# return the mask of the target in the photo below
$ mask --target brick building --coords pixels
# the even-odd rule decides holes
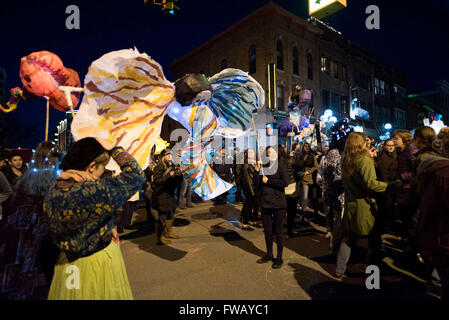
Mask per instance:
[[[276,66],[276,87],[274,88],[276,96],[276,102],[272,105],[273,111],[285,111],[288,101],[288,97],[293,87],[300,85],[313,89],[314,95],[314,101],[320,101],[319,70],[319,40],[322,33],[320,29],[301,19],[288,11],[273,3],[268,3],[241,20],[188,54],[174,61],[170,67],[175,79],[188,73],[197,72],[203,73],[207,76],[211,76],[228,67],[236,68],[246,71],[266,89],[266,99],[268,107],[268,73],[267,66],[273,62]]]
[[[228,67],[238,68],[248,72],[252,76],[266,89],[266,106],[281,115],[286,109],[290,92],[297,85],[312,89],[313,97],[314,115],[318,117],[327,109],[332,109],[337,118],[352,116],[355,123],[364,127],[367,134],[377,136],[382,134],[384,124],[388,122],[395,128],[409,128],[407,121],[407,77],[401,72],[345,38],[335,29],[312,17],[306,21],[277,5],[271,2],[256,10],[249,15],[186,55],[174,61],[170,67],[176,79],[188,73],[198,72],[211,76]],[[268,64],[276,64],[275,79],[268,71]],[[352,111],[357,107],[366,111],[364,119]],[[276,101],[268,99],[269,84],[274,80],[276,85],[271,87],[271,95]]]

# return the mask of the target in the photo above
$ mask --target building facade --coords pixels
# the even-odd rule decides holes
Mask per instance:
[[[200,72],[209,77],[226,68],[237,68],[247,72],[260,83],[266,92],[266,107],[271,107],[272,111],[286,111],[289,96],[292,89],[297,85],[312,89],[314,96],[314,101],[321,101],[319,79],[319,39],[323,31],[275,4],[270,3],[258,9],[220,34],[216,36],[182,58],[175,60],[170,67],[176,79],[188,73]],[[275,75],[271,74],[271,80],[267,69],[268,64],[274,64],[276,70]],[[275,98],[270,104],[269,95],[269,82],[274,79],[276,85],[271,86],[270,95]]]
[[[176,60],[170,67],[176,79],[188,73],[199,72],[211,76],[228,67],[236,68],[246,71],[264,87],[266,92],[266,106],[279,115],[286,111],[290,92],[297,85],[311,89],[313,93],[313,114],[318,119],[326,109],[331,109],[337,118],[351,117],[362,126],[367,134],[374,136],[381,135],[385,123],[391,123],[394,128],[407,128],[407,80],[404,74],[345,38],[335,29],[312,17],[306,21],[277,5],[271,2],[255,11],[185,56]],[[269,70],[269,64],[275,64],[274,76]],[[359,114],[360,109],[364,114]]]
[[[447,124],[449,123],[449,82],[443,80],[441,81],[435,81],[435,90],[412,94],[408,95],[409,115],[410,126],[415,127],[423,124],[423,118],[429,118],[436,117],[438,114],[442,116],[442,120]]]

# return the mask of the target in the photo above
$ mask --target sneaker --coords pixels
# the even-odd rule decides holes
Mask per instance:
[[[257,261],[258,264],[262,264],[270,261],[274,261],[273,257],[271,256],[265,255],[265,256],[258,260]]]
[[[274,261],[273,265],[272,266],[273,269],[277,269],[281,268],[281,267],[283,263],[283,262],[282,258],[276,258]]]

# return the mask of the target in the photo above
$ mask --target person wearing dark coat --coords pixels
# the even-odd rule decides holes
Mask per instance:
[[[401,182],[398,187],[396,195],[397,209],[397,217],[402,221],[402,225],[400,226],[398,231],[403,237],[407,237],[408,233],[407,231],[411,225],[412,219],[416,212],[417,206],[416,196],[411,187],[413,172],[415,167],[415,163],[419,150],[413,142],[412,134],[407,130],[400,129],[395,131],[394,134],[393,140],[397,148],[398,170],[399,178]]]
[[[241,188],[243,192],[245,198],[243,206],[241,211],[242,225],[242,230],[250,230],[248,224],[251,222],[255,223],[257,221],[258,211],[258,206],[256,198],[256,186],[254,183],[254,176],[259,174],[256,170],[257,162],[257,158],[256,153],[254,149],[249,149],[245,151],[244,158],[244,163],[241,167],[240,176],[241,174]]]
[[[234,176],[234,180],[236,185],[236,191],[234,195],[235,197],[235,203],[244,202],[244,200],[242,196],[242,173],[243,161],[244,153],[240,152],[238,148],[236,148],[235,150],[234,148],[233,163],[233,168],[232,168]]]
[[[27,170],[27,166],[23,160],[22,156],[18,152],[14,152],[9,155],[8,159],[8,163],[4,169],[4,173],[9,182],[12,188],[13,186],[13,189],[17,181]]]
[[[0,273],[9,281],[0,282],[0,296],[6,300],[46,300],[47,298],[53,276],[53,270],[60,252],[52,243],[48,230],[49,229],[48,220],[44,211],[44,199],[57,177],[58,161],[58,154],[55,145],[48,141],[42,143],[37,147],[31,163],[31,169],[18,178],[15,190],[9,189],[12,194],[5,208],[8,214],[0,224],[0,251]]]
[[[150,162],[148,166],[144,171],[145,176],[146,178],[146,182],[144,185],[144,195],[146,206],[146,210],[147,220],[148,222],[153,221],[154,217],[151,210],[151,196],[149,199],[148,195],[147,190],[152,190],[153,171],[156,165],[153,161],[152,157],[150,157]]]
[[[233,182],[232,181],[232,177],[233,159],[226,155],[226,149],[222,148],[220,155],[215,155],[212,161],[212,169],[217,173],[220,178],[229,183]],[[228,195],[228,192],[226,192],[213,199],[214,204],[226,204],[226,199]]]
[[[176,207],[175,190],[177,186],[183,178],[181,171],[171,162],[171,152],[166,149],[161,152],[161,157],[159,163],[154,169],[153,177],[154,187],[151,200],[153,208],[158,211],[158,218],[156,226],[156,232],[158,240],[158,244],[168,244],[172,242],[168,238],[176,239],[180,237],[174,233],[172,229]]]
[[[376,160],[377,166],[377,174],[379,181],[387,182],[395,181],[399,178],[398,167],[397,154],[394,142],[392,139],[387,139],[384,143],[383,151],[379,155]],[[379,215],[376,219],[376,229],[381,233],[386,231],[391,223],[393,217],[396,191],[390,187],[387,191],[378,195]],[[380,237],[380,233],[378,241],[381,241]]]
[[[267,254],[256,262],[263,263],[274,261],[272,267],[276,269],[280,268],[283,263],[282,257],[284,240],[282,227],[283,223],[283,219],[286,213],[287,203],[285,192],[285,187],[289,186],[289,178],[287,164],[279,158],[278,153],[272,146],[266,147],[266,156],[268,157],[269,163],[260,168],[258,165],[255,170],[260,173],[254,176],[257,183],[261,209],[262,213],[264,231],[267,250]],[[277,250],[277,258],[273,259],[273,232],[276,236]]]
[[[434,156],[423,160],[417,171],[417,191],[421,200],[419,208],[420,212],[418,219],[417,230],[417,239],[421,250],[427,262],[436,268],[442,287],[442,300],[449,300],[449,195],[449,159],[441,156]]]
[[[301,178],[299,173],[301,169],[296,156],[295,158],[294,152],[291,152],[289,156],[287,156],[288,166],[289,184],[296,183],[296,188],[293,194],[286,195],[287,203],[287,234],[290,238],[294,236],[293,229],[295,225],[295,218],[298,212],[299,187]]]

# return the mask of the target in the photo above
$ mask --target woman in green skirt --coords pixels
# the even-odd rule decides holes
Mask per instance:
[[[114,228],[115,210],[123,205],[135,193],[142,188],[145,178],[143,172],[136,160],[121,147],[114,147],[109,143],[100,139],[84,138],[74,143],[61,163],[62,172],[46,198],[44,208],[49,220],[49,230],[54,242],[62,252],[56,264],[48,298],[50,300],[121,300],[133,298],[128,280],[116,230]],[[101,178],[111,156],[118,164],[122,172],[119,176]]]

